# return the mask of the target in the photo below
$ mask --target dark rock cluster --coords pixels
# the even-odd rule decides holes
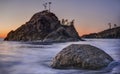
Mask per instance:
[[[74,41],[81,40],[81,39],[76,31],[74,27],[74,24],[72,23],[69,25],[65,25],[60,23],[60,22],[54,13],[50,12],[46,10],[45,11],[39,12],[33,15],[31,19],[23,25],[18,28],[14,31],[9,32],[7,36],[4,40],[11,41],[30,41],[37,40],[49,42],[54,41]]]
[[[51,66],[54,68],[61,68],[59,69],[68,68],[76,68],[91,69],[100,69],[107,66],[107,65],[113,61],[112,57],[110,56],[102,50],[96,47],[90,45],[84,44],[73,44],[65,48],[56,55],[52,62]]]

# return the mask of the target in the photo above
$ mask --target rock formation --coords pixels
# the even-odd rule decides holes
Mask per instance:
[[[96,33],[87,34],[82,36],[84,38],[120,38],[120,27],[114,27],[116,28],[109,29]]]
[[[65,48],[56,55],[52,62],[51,66],[54,68],[61,68],[59,69],[68,68],[77,68],[92,69],[100,69],[106,66],[111,62],[114,60],[106,53],[102,50],[101,50],[98,48],[90,45],[82,44],[73,44]]]
[[[44,10],[46,11],[39,12],[33,15],[31,19],[23,25],[18,28],[14,31],[9,32],[7,36],[4,40],[11,41],[31,41],[36,40],[47,41],[45,42],[50,41],[74,41],[79,40],[81,39],[76,31],[74,27],[74,24],[68,25],[70,26],[62,24],[60,22],[54,13],[48,12],[50,11]]]

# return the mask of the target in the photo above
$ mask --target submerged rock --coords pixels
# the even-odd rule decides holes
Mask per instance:
[[[108,65],[109,63],[113,61],[114,60],[110,57],[112,56],[110,56],[102,50],[101,50],[98,48],[90,45],[82,44],[73,44],[65,48],[56,55],[52,62],[51,66],[54,68],[62,68],[60,69],[67,68],[76,68],[91,69],[100,69]]]
[[[35,40],[48,41],[68,41],[81,40],[81,39],[78,34],[74,27],[74,23],[73,22],[69,25],[67,25],[60,23],[60,22],[56,15],[53,13],[46,10],[45,11],[39,12],[33,15],[33,17],[26,23],[18,28],[14,31],[9,32],[7,36],[4,40],[11,41],[31,41]]]

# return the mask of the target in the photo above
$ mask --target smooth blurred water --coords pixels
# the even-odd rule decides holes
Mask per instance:
[[[120,74],[120,39],[87,39],[87,41],[71,42],[61,43],[45,44],[41,45],[43,44],[37,42],[37,43],[22,42],[18,42],[6,41],[0,40],[0,74]],[[50,65],[51,61],[55,55],[65,47],[71,44],[90,44],[99,48],[100,48],[110,55],[115,61],[115,63],[113,62],[112,66],[110,65],[107,69],[101,70],[86,70],[78,69],[80,70],[70,69],[65,70],[55,69],[51,68]],[[108,71],[106,70],[109,69]]]

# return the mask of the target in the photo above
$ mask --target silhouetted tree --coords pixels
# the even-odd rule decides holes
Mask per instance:
[[[118,25],[114,24],[114,28],[118,27],[116,26]]]
[[[46,3],[44,4],[43,5],[45,10],[47,10],[47,3]]]
[[[68,25],[68,19],[66,19],[65,22],[66,25]]]
[[[70,25],[74,25],[74,20],[75,22],[74,18],[70,23]]]
[[[109,29],[111,29],[111,23],[108,23]]]
[[[49,6],[49,13],[51,9],[50,10],[52,2],[48,2]]]
[[[65,24],[65,20],[63,19],[62,18],[61,24],[65,25],[63,24]]]

